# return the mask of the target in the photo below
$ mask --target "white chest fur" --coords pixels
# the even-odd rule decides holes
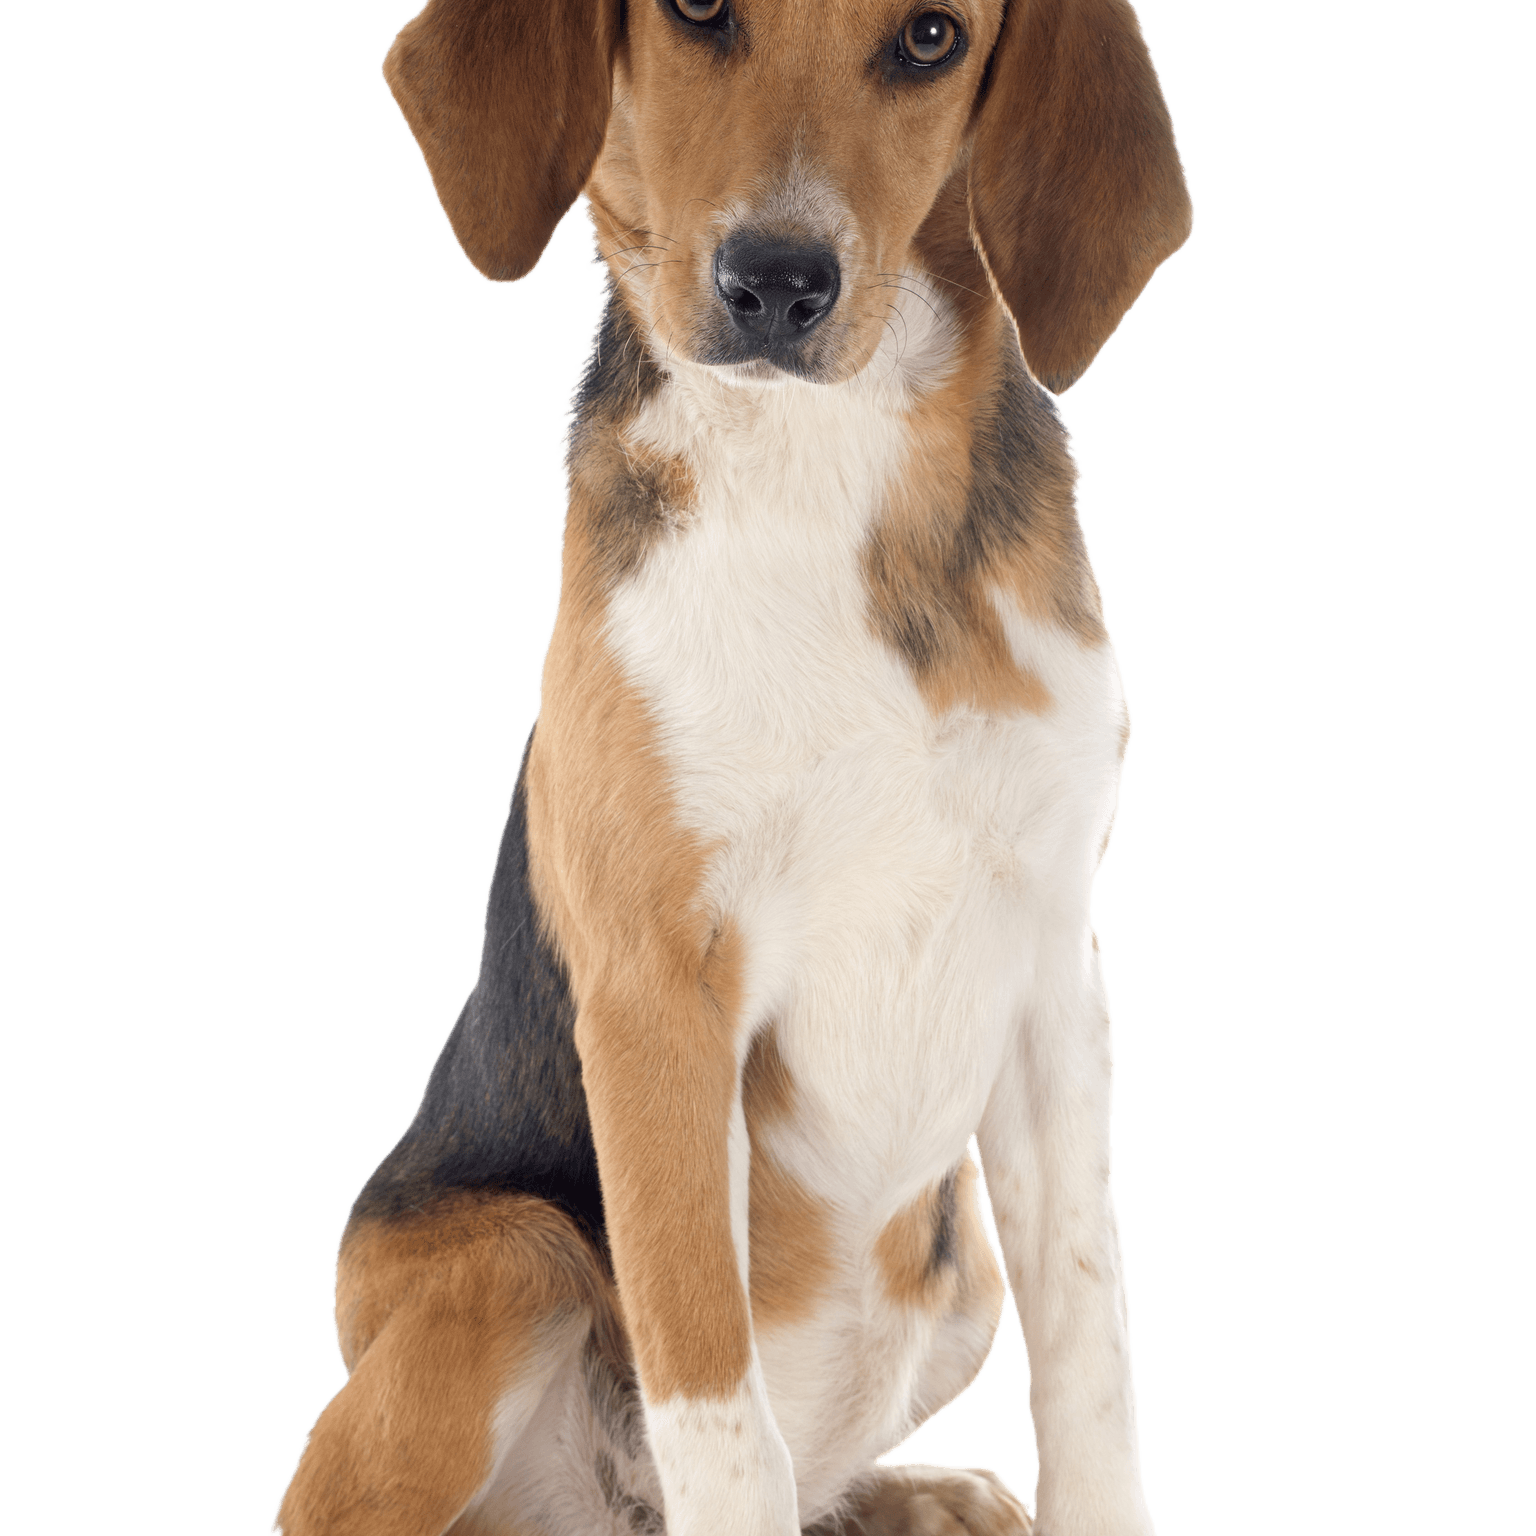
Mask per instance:
[[[687,459],[697,487],[696,505],[610,600],[609,642],[654,715],[682,817],[714,851],[707,900],[734,921],[746,944],[748,1023],[775,1020],[781,1054],[812,1113],[797,1118],[801,1131],[779,1150],[806,1183],[880,1221],[958,1159],[981,1115],[1005,1042],[1029,1001],[1036,934],[1065,920],[1085,924],[1088,885],[1113,806],[1122,708],[1111,654],[1031,621],[998,597],[1009,644],[1049,689],[1053,703],[1043,715],[931,714],[903,662],[872,630],[860,557],[892,474],[902,474],[911,370],[868,384],[737,389],[683,369],[646,405],[631,438]]]

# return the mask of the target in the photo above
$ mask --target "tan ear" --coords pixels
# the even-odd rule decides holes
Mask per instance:
[[[1182,245],[1190,229],[1190,206],[1165,104],[1132,8],[1122,0],[1010,0],[981,101],[972,149],[970,191],[972,233],[1018,329],[1023,351],[1033,373],[1054,392],[1063,391],[1082,374],[1161,261]]]
[[[532,269],[557,223],[584,185],[603,142],[610,110],[612,59],[617,37],[618,0],[434,0],[400,32],[385,61],[384,74],[427,160],[440,199],[467,254],[485,276],[513,280]]]

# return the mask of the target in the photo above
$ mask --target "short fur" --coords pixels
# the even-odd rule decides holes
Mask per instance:
[[[1158,263],[1185,237],[1189,212],[1165,108],[1131,12],[1120,0],[843,1],[808,15],[794,0],[740,0],[697,27],[667,0],[433,0],[393,47],[385,68],[464,248],[488,276],[526,273],[574,196],[585,187],[614,288],[575,415],[560,613],[492,889],[481,974],[409,1129],[360,1194],[342,1244],[336,1312],[350,1381],[318,1421],[278,1519],[287,1536],[717,1536],[1021,1534],[1030,1517],[991,1474],[875,1463],[971,1379],[990,1346],[1004,1289],[976,1207],[975,1136],[1029,1348],[1041,1472],[1036,1529],[1054,1536],[1146,1536],[1107,1165],[1108,1032],[1087,894],[1112,818],[1126,714],[1072,503],[1073,470],[1051,399],[1087,366]],[[832,253],[842,287],[812,336],[773,364],[744,342],[713,289],[713,253],[742,233]],[[922,9],[941,9],[959,29],[950,59],[927,73],[903,65],[898,33]]]

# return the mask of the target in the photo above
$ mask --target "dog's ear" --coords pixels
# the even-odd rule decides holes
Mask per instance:
[[[584,186],[605,137],[611,102],[611,72],[618,27],[618,0],[434,0],[400,32],[384,63],[386,78],[424,154],[440,198],[460,242],[476,267],[493,279],[516,279],[532,269],[557,223]]]
[[[1123,0],[1010,0],[978,108],[970,165],[970,201],[973,236],[1016,323],[1024,355],[1036,377],[1060,393],[1082,374],[1159,264],[1183,243],[1190,229],[1190,205],[1164,101],[1132,8]]]

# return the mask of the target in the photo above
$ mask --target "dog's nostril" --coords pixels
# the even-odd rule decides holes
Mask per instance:
[[[743,234],[723,242],[714,256],[715,289],[738,331],[765,343],[794,344],[808,334],[834,306],[840,289],[840,270],[831,250],[766,240]]]
[[[722,288],[722,295],[727,303],[744,314],[754,314],[762,310],[764,306],[760,298],[748,288],[732,286],[728,289]]]

